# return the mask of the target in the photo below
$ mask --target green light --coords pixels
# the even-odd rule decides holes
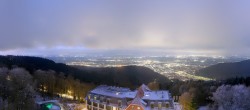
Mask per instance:
[[[52,108],[53,104],[50,104],[46,105],[47,108],[50,109]]]

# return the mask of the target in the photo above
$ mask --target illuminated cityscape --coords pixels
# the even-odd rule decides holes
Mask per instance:
[[[99,56],[93,57],[87,56],[85,57],[47,57],[57,62],[67,63],[65,64],[70,65],[78,66],[99,67],[118,67],[131,65],[142,66],[147,67],[159,73],[164,75],[170,79],[179,79],[184,81],[185,80],[191,79],[208,80],[213,80],[208,78],[197,76],[194,74],[196,70],[198,70],[205,67],[219,63],[230,62],[235,62],[243,60],[248,58],[238,57],[231,57],[215,56],[211,57],[203,56],[153,56],[131,57],[121,56],[111,57]]]

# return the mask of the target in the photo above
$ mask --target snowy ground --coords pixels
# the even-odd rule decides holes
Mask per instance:
[[[175,102],[174,105],[176,109],[174,110],[183,110],[181,105],[180,104]]]
[[[35,100],[37,104],[41,104],[50,102],[57,103],[59,106],[60,104],[61,110],[87,110],[84,103],[78,103],[63,101],[63,102],[59,100],[61,99],[55,99],[45,98],[38,95],[37,95],[35,99]]]

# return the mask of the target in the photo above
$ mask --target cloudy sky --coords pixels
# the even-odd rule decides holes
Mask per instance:
[[[160,0],[156,1],[132,0],[73,0],[0,0],[0,54],[43,55],[77,55],[93,53],[126,54],[130,53],[133,54],[139,53],[148,54],[191,54],[214,55],[250,55],[250,0],[209,0],[205,1],[195,0],[175,1]]]

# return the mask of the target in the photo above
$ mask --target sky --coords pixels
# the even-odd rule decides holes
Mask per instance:
[[[132,54],[155,55],[175,55],[179,54],[188,55],[242,55],[246,56],[250,55],[250,0],[209,0],[205,1],[197,0],[187,0],[183,1],[175,0],[171,1],[167,0],[155,0],[151,1],[137,0],[73,0],[0,0],[0,54],[5,55],[11,54],[16,55],[73,55],[96,54]]]

